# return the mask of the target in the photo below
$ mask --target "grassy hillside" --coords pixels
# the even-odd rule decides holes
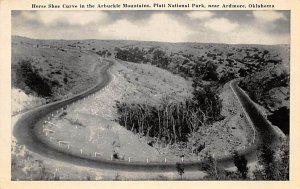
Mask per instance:
[[[98,77],[97,72],[99,66],[101,66],[98,55],[78,50],[69,50],[57,47],[55,48],[45,46],[46,42],[39,42],[35,40],[26,39],[26,38],[13,37],[12,42],[12,86],[13,87],[23,90],[25,93],[51,100],[59,99],[66,95],[71,95],[89,88],[96,82]]]
[[[108,57],[114,57],[126,61],[138,63],[147,63],[165,68],[175,73],[190,77],[201,77],[204,81],[216,80],[224,82],[234,77],[242,76],[243,77],[255,72],[262,71],[266,65],[275,64],[282,64],[288,68],[289,66],[289,47],[285,45],[240,45],[193,43],[167,43],[155,42],[129,41],[89,40],[33,40],[25,38],[14,37],[12,41],[22,41],[23,44],[29,44],[30,46],[49,49],[55,49],[59,52],[67,51],[88,52],[94,52],[101,56]]]

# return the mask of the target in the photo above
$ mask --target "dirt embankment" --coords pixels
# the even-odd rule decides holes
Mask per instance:
[[[234,151],[238,149],[242,149],[252,141],[253,131],[246,118],[243,111],[241,106],[239,103],[230,87],[230,83],[226,83],[223,88],[220,94],[220,98],[222,99],[222,114],[225,118],[224,120],[214,123],[211,128],[208,132],[205,139],[207,148],[204,149],[204,152],[208,152],[219,156],[228,155]]]

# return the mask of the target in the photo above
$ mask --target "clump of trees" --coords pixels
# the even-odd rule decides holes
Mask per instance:
[[[116,54],[116,58],[124,61],[128,61],[136,63],[144,63],[148,62],[159,67],[166,68],[167,68],[170,62],[170,59],[164,51],[159,49],[151,48],[147,51],[144,50],[137,47],[133,47],[124,49],[119,48],[115,48]]]
[[[110,52],[106,49],[104,50],[100,50],[97,52],[96,53],[101,56],[106,57],[110,57],[112,55],[111,52]]]
[[[194,79],[192,85],[194,89],[193,92],[193,97],[192,99],[196,109],[201,109],[204,113],[206,117],[205,117],[208,124],[212,123],[213,121],[217,121],[223,119],[221,115],[222,105],[222,101],[217,93],[217,92],[213,85],[202,85],[202,81],[198,79]]]
[[[241,179],[240,174],[234,171],[228,171],[223,168],[220,166],[218,164],[214,158],[209,154],[206,154],[205,158],[204,156],[204,161],[202,161],[197,170],[204,171],[208,174],[203,178],[206,180],[242,180],[242,177]]]
[[[116,58],[124,61],[128,61],[136,63],[149,63],[158,67],[166,69],[174,73],[178,73],[184,77],[193,77],[191,78],[201,77],[201,79],[208,81],[218,81],[219,77],[217,71],[217,66],[214,62],[210,60],[204,59],[204,57],[198,58],[198,60],[192,60],[193,55],[186,55],[181,52],[181,55],[186,58],[181,64],[175,64],[175,66],[170,66],[174,58],[174,54],[169,55],[164,51],[160,49],[156,48],[151,48],[147,51],[138,47],[129,47],[127,48],[115,48],[116,54]],[[176,63],[176,57],[175,60]]]
[[[248,69],[240,68],[238,72],[240,77],[246,77],[250,71]]]
[[[17,87],[22,89],[29,93],[29,92],[33,91],[34,92],[38,95],[44,97],[51,97],[53,93],[53,92],[52,88],[60,86],[58,82],[54,80],[50,80],[50,79],[45,77],[41,74],[40,73],[39,69],[32,65],[31,60],[23,60],[13,67],[16,71],[16,83]]]
[[[240,87],[247,91],[252,99],[257,102],[258,102],[266,96],[271,89],[281,87],[288,87],[290,78],[289,73],[286,72],[288,71],[283,71],[280,73],[275,74],[271,72],[275,72],[275,67],[270,69],[270,71],[262,73],[266,75],[262,75],[260,72],[259,74],[255,73],[250,75],[240,82]]]
[[[273,149],[268,146],[264,145],[260,147],[258,157],[258,162],[256,167],[253,172],[250,173],[247,164],[248,163],[244,155],[242,155],[235,151],[233,154],[233,160],[236,167],[238,171],[228,171],[219,166],[215,159],[210,155],[206,154],[204,161],[200,164],[198,169],[201,171],[205,171],[208,175],[204,177],[204,179],[211,180],[279,180],[283,181],[285,180],[289,180],[289,150],[288,139],[284,141],[283,140],[281,145],[275,149]]]
[[[270,115],[268,115],[268,120],[271,121],[272,124],[278,126],[284,133],[289,135],[290,125],[290,119],[289,121],[290,115],[290,110],[286,107],[282,107],[277,110],[276,110]]]
[[[178,173],[181,178],[182,181],[182,177],[184,173],[184,164],[178,163],[176,163],[176,169]]]
[[[137,47],[133,48],[125,49],[118,48],[115,48],[116,54],[116,58],[124,61],[128,61],[136,63],[140,63],[145,61],[145,56],[144,58],[145,53],[146,52],[142,50]]]
[[[160,104],[155,106],[147,104],[127,103],[117,103],[119,117],[118,119],[119,123],[129,130],[151,137],[155,137],[166,143],[187,142],[190,135],[195,135],[197,132],[220,118],[220,114],[222,106],[221,101],[216,93],[213,92],[208,86],[203,89],[197,88],[194,93],[194,97],[192,99],[188,99],[182,102],[176,102],[172,101],[168,98],[164,98]],[[200,150],[203,148],[196,148]]]
[[[119,116],[119,123],[129,130],[142,134],[146,136],[155,137],[167,143],[175,143],[179,141],[187,141],[188,134],[192,132],[196,132],[201,123],[206,122],[205,118],[204,113],[196,110],[192,107],[191,101],[181,102],[179,103],[164,101],[161,105],[157,106],[153,106],[146,104],[129,104],[127,103],[117,104]]]
[[[118,119],[119,123],[129,130],[151,137],[157,138],[165,143],[187,142],[190,136],[194,136],[197,132],[210,124],[214,121],[218,121],[221,117],[220,112],[221,114],[222,103],[216,91],[213,86],[202,86],[202,76],[200,77],[193,77],[193,84],[194,90],[192,99],[188,99],[182,102],[174,102],[167,98],[163,99],[160,104],[155,106],[147,104],[125,103],[118,103],[117,105],[119,117]],[[116,49],[117,53],[117,58],[124,60],[135,62],[143,61],[147,61],[154,65],[165,68],[168,68],[171,60],[165,52],[159,49],[152,48],[148,51],[141,50],[137,48],[121,49]],[[206,73],[204,77],[208,80],[218,80],[218,76],[216,72],[216,65],[211,62],[207,62],[207,64],[202,67],[197,67]],[[150,61],[145,59],[144,52],[151,53]],[[199,149],[196,145],[196,153],[204,148],[204,144],[199,145]]]
[[[234,163],[237,168],[238,172],[244,180],[245,178],[246,180],[248,172],[247,161],[244,155],[240,155],[236,150],[233,154],[234,159]]]
[[[229,81],[230,81],[235,78],[236,78],[235,73],[233,72],[226,72],[221,76],[219,82],[220,80],[220,83],[224,84],[228,82]]]
[[[217,67],[213,62],[209,61],[206,64],[205,70],[206,70],[202,78],[203,80],[212,81],[217,81],[218,79],[218,73],[216,71]]]
[[[28,181],[29,180],[60,180],[60,175],[57,173],[52,171],[48,168],[47,168],[42,160],[39,160],[35,158],[34,157],[29,151],[25,149],[24,145],[21,145],[16,142],[13,142],[11,150],[11,180],[15,181],[20,180]]]
[[[157,49],[153,52],[153,58],[152,56],[151,64],[156,65],[163,68],[167,68],[170,62],[170,60],[164,51]]]
[[[254,179],[257,180],[289,180],[289,147],[288,140],[285,140],[281,146],[276,150],[275,150],[268,146],[264,145],[263,145],[260,150],[260,154],[258,156],[258,165],[255,170],[253,174],[254,174]]]

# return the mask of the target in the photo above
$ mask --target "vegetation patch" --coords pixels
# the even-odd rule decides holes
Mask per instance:
[[[34,40],[18,37],[13,37],[12,42],[12,63],[11,67],[12,69],[11,76],[12,78],[11,83],[13,87],[23,90],[26,94],[45,99],[48,102],[57,100],[83,91],[91,87],[97,82],[99,74],[98,73],[101,63],[97,54],[92,52],[84,52],[79,49],[73,50],[61,47],[61,45],[56,44],[56,46],[50,45],[53,41],[42,41]]]
[[[32,91],[39,96],[44,97],[50,97],[52,96],[54,87],[58,87],[59,85],[58,81],[54,80],[52,80],[40,74],[38,68],[31,64],[32,60],[22,60],[22,61],[18,63],[19,64],[13,66],[13,70],[15,70],[16,74],[16,87],[17,87],[24,90],[29,94],[31,90]]]
[[[117,105],[119,117],[118,119],[119,123],[127,129],[145,136],[155,138],[166,144],[176,144],[182,142],[192,142],[188,140],[193,139],[193,145],[191,151],[197,154],[205,147],[205,142],[201,141],[201,136],[195,136],[199,133],[202,133],[215,121],[222,119],[221,113],[222,105],[218,95],[212,91],[210,87],[200,88],[198,83],[194,83],[194,97],[183,102],[173,101],[165,97],[158,106],[152,106],[147,104],[125,103],[118,103]],[[154,146],[151,142],[150,145]]]

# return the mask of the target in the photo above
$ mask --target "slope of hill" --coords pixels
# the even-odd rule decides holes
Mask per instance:
[[[252,74],[246,77],[241,81],[240,86],[247,91],[251,98],[260,105],[264,108],[269,120],[275,125],[279,127],[285,134],[289,134],[289,125],[290,93],[289,70],[282,65],[269,65],[265,66],[263,70]]]
[[[11,80],[12,86],[22,91],[27,95],[42,98],[47,102],[63,98],[64,96],[75,94],[91,87],[96,82],[98,77],[97,73],[99,66],[102,66],[98,56],[94,53],[77,50],[64,49],[59,47],[55,48],[43,46],[35,40],[31,40],[26,38],[12,37],[12,65]],[[12,98],[17,100],[22,101],[17,93],[13,93],[12,95],[17,94]],[[19,107],[18,112],[27,107]]]
[[[92,81],[88,83],[89,80],[95,80],[94,70],[99,63],[99,59],[93,54],[89,54],[83,51],[69,50],[65,50],[61,48],[50,48],[42,47],[33,43],[25,43],[21,41],[12,41],[12,84],[22,88],[24,87],[21,82],[23,81],[33,82],[28,78],[23,78],[30,73],[34,79],[39,79],[45,82],[45,85],[50,85],[49,88],[44,89],[50,90],[50,94],[39,91],[35,89],[29,87],[31,90],[39,95],[47,97],[56,96],[67,93],[71,90],[78,93],[78,89],[72,88],[81,84],[84,85],[91,85]],[[27,71],[24,74],[23,71]]]

